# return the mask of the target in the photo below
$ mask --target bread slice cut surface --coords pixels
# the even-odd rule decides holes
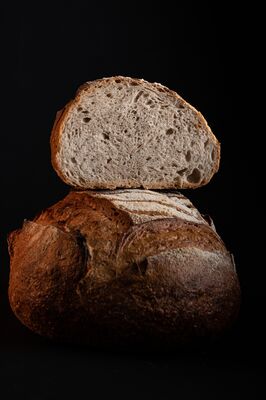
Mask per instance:
[[[51,140],[52,163],[59,176],[68,184],[77,188],[90,189],[139,188],[153,189],[182,188],[196,188],[207,183],[219,168],[220,145],[201,114],[174,92],[157,83],[150,83],[146,81],[118,76],[85,83],[79,90],[75,98],[59,114],[53,128]]]

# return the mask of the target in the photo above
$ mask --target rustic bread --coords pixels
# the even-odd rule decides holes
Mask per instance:
[[[52,163],[59,176],[68,184],[78,188],[89,189],[142,188],[148,189],[179,188],[194,188],[207,184],[219,167],[220,145],[201,114],[174,92],[157,83],[150,83],[146,81],[118,76],[85,83],[79,90],[75,98],[58,115],[52,131],[51,142]]]
[[[239,305],[239,285],[232,257],[215,231],[186,198],[179,193],[158,193],[146,190],[118,190],[97,192],[89,191],[72,192],[64,199],[40,214],[33,222],[26,221],[21,229],[13,232],[8,239],[11,262],[9,297],[12,309],[21,322],[39,334],[62,340],[85,341],[92,344],[139,344],[167,346],[206,336],[215,336],[226,328],[235,318]]]

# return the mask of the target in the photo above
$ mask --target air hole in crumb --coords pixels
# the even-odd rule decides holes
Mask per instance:
[[[79,177],[79,182],[83,184],[87,183],[86,182],[85,179],[84,179],[81,177]]]
[[[110,134],[107,132],[103,132],[102,134],[105,140],[109,140],[109,138]]]
[[[213,149],[211,153],[211,158],[213,162],[215,158],[215,149]]]
[[[115,82],[117,83],[121,83],[121,80],[120,79],[116,79]]]
[[[136,118],[136,120],[137,122],[140,118],[138,115]]]
[[[127,133],[129,131],[126,129],[125,128],[124,133]]]
[[[191,142],[191,146],[194,146],[196,143],[193,139]]]
[[[191,183],[195,183],[195,184],[200,182],[201,178],[201,174],[199,170],[200,169],[194,168],[191,174],[187,176],[187,181]]]
[[[167,128],[166,135],[172,135],[174,133],[174,129],[170,128],[168,130]]]
[[[175,115],[174,113],[174,119],[178,118],[177,117],[176,113]]]
[[[165,89],[160,87],[159,86],[158,91],[163,92],[165,92]]]
[[[113,159],[109,158],[107,160],[107,164],[111,162],[110,161]]]
[[[178,165],[176,163],[172,163],[172,167],[177,167]]]
[[[137,102],[142,95],[143,93],[143,91],[142,91],[138,92],[138,93],[135,98],[134,101],[135,102]]]
[[[112,94],[111,93],[107,93],[107,95],[106,96],[110,98],[112,97]]]
[[[86,117],[82,119],[84,120],[83,121],[86,123],[90,122],[91,118],[87,117]]]
[[[207,139],[204,143],[204,148],[208,148],[207,147],[209,143],[209,140]]]
[[[144,93],[144,95],[143,95],[146,99],[148,97],[148,93]]]
[[[160,170],[164,170],[164,166],[162,166],[161,165]]]
[[[152,100],[149,100],[147,103],[147,105],[151,105],[153,103]]]
[[[85,110],[81,112],[84,114],[88,114],[88,112],[89,111]]]
[[[122,86],[120,86],[119,85],[118,90],[122,90]]]
[[[150,156],[146,158],[146,161],[148,161],[152,158]]]
[[[155,104],[153,104],[149,107],[151,108],[155,108]]]
[[[132,86],[138,86],[139,84],[139,83],[135,81],[131,81],[130,84]]]
[[[76,164],[77,162],[75,158],[73,157],[72,156],[71,161],[72,163]]]
[[[186,107],[184,105],[180,103],[179,106],[180,109],[184,109]]]
[[[191,154],[190,150],[188,150],[185,157],[187,159],[185,160],[189,162],[191,159]]]
[[[187,168],[184,168],[182,169],[178,171],[177,171],[179,175],[183,176],[182,175],[187,171]]]
[[[81,112],[82,111],[82,107],[79,106],[77,109],[78,112]]]

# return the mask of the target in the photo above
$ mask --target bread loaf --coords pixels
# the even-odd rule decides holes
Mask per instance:
[[[151,189],[194,188],[207,184],[219,167],[220,145],[201,114],[174,92],[157,83],[150,83],[146,81],[118,76],[85,83],[79,90],[75,98],[58,115],[52,131],[51,142],[52,163],[59,176],[68,184],[76,188],[91,189],[141,188]]]
[[[237,313],[239,305],[239,285],[232,258],[214,229],[193,206],[189,200],[179,193],[158,193],[146,190],[117,190],[99,192],[89,191],[71,192],[66,198],[44,211],[32,222],[26,221],[21,229],[13,232],[8,239],[11,262],[9,297],[12,309],[21,322],[34,331],[42,335],[62,340],[83,341],[92,344],[138,344],[166,346],[179,344],[198,338],[217,335],[230,325]]]

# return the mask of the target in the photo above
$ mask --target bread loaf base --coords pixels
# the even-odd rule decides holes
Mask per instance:
[[[236,317],[239,307],[240,289],[232,257],[215,231],[184,196],[177,194],[161,194],[149,191],[126,190],[109,192],[72,192],[64,199],[45,211],[32,222],[26,221],[21,229],[12,233],[9,238],[11,265],[9,292],[10,305],[16,316],[34,332],[58,340],[113,345],[136,345],[170,347],[203,338],[216,336],[228,328]],[[150,206],[145,208],[145,199]]]

